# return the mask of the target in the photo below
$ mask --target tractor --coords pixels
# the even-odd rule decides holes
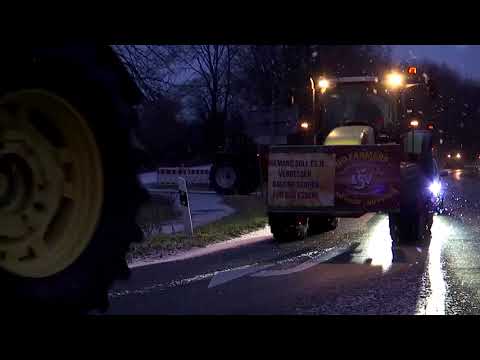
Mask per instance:
[[[427,76],[417,76],[417,68],[407,68],[404,72],[394,71],[381,78],[374,76],[367,76],[319,79],[317,88],[319,109],[313,112],[320,116],[303,128],[313,133],[315,144],[271,146],[268,156],[268,186],[267,205],[269,222],[274,238],[279,241],[304,239],[308,235],[335,229],[338,217],[358,217],[368,212],[388,213],[391,237],[396,242],[420,242],[427,239],[433,222],[433,215],[440,201],[441,195],[440,174],[433,151],[435,138],[425,119],[405,121],[399,97],[412,86],[421,86],[429,94],[435,94],[433,84]]]

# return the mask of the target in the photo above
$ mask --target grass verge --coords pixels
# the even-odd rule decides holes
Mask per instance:
[[[176,250],[186,250],[193,247],[203,247],[209,244],[223,241],[240,236],[263,227],[267,224],[267,219],[265,206],[262,198],[254,196],[226,196],[224,199],[225,203],[236,210],[234,214],[205,225],[195,228],[193,238],[191,239],[182,233],[173,235],[161,234],[157,231],[149,231],[156,226],[152,221],[155,218],[149,217],[140,217],[139,222],[145,234],[145,241],[132,248],[131,257],[141,257],[153,252],[172,252]],[[150,214],[160,212],[162,209],[150,210]]]
[[[173,206],[175,199],[173,194],[171,195],[167,195],[164,197],[157,197],[151,200],[147,203],[142,206],[137,217],[137,221],[143,229],[147,226],[151,226],[163,222],[177,218],[180,214],[175,211]]]

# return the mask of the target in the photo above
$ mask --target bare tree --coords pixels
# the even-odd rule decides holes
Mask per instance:
[[[190,46],[176,46],[176,52],[180,65],[185,73],[190,74],[190,80],[185,88],[189,90],[191,94],[200,96],[205,107],[205,111],[214,116],[220,113],[227,114],[231,99],[232,91],[232,80],[233,62],[238,53],[237,47],[232,45],[192,45]]]
[[[177,46],[175,50],[178,62],[177,65],[183,73],[182,77],[186,80],[184,85],[182,86],[183,94],[190,97],[200,113],[205,125],[205,134],[209,139],[212,151],[223,143],[225,134],[224,133],[225,121],[229,115],[232,98],[232,86],[234,67],[234,60],[238,53],[238,47],[233,45],[191,45],[189,46]]]
[[[164,95],[176,87],[176,82],[178,70],[175,68],[177,57],[174,46],[138,45],[121,45],[113,47],[124,63],[148,100],[153,100],[158,98],[159,96]]]

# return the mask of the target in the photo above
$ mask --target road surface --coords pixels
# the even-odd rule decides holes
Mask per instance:
[[[388,228],[388,219],[385,215],[368,214],[358,219],[342,219],[335,231],[309,238],[301,242],[279,244],[273,241],[268,229],[258,232],[245,242],[239,242],[236,247],[217,248],[175,260],[133,268],[130,281],[116,284],[110,293],[111,307],[108,314],[476,314],[480,313],[480,177],[466,170],[452,173],[442,180],[448,194],[445,203],[447,215],[435,216],[430,246],[392,246]]]

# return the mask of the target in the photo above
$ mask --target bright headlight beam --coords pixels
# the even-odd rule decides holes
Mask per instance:
[[[329,88],[330,84],[330,82],[326,79],[320,79],[319,82],[319,86],[321,89],[325,89]]]
[[[431,183],[429,187],[430,192],[435,196],[438,196],[440,194],[441,190],[441,183],[437,181],[435,181]]]
[[[394,89],[399,87],[403,85],[404,79],[403,75],[397,72],[393,72],[386,75],[386,85],[389,87]]]

